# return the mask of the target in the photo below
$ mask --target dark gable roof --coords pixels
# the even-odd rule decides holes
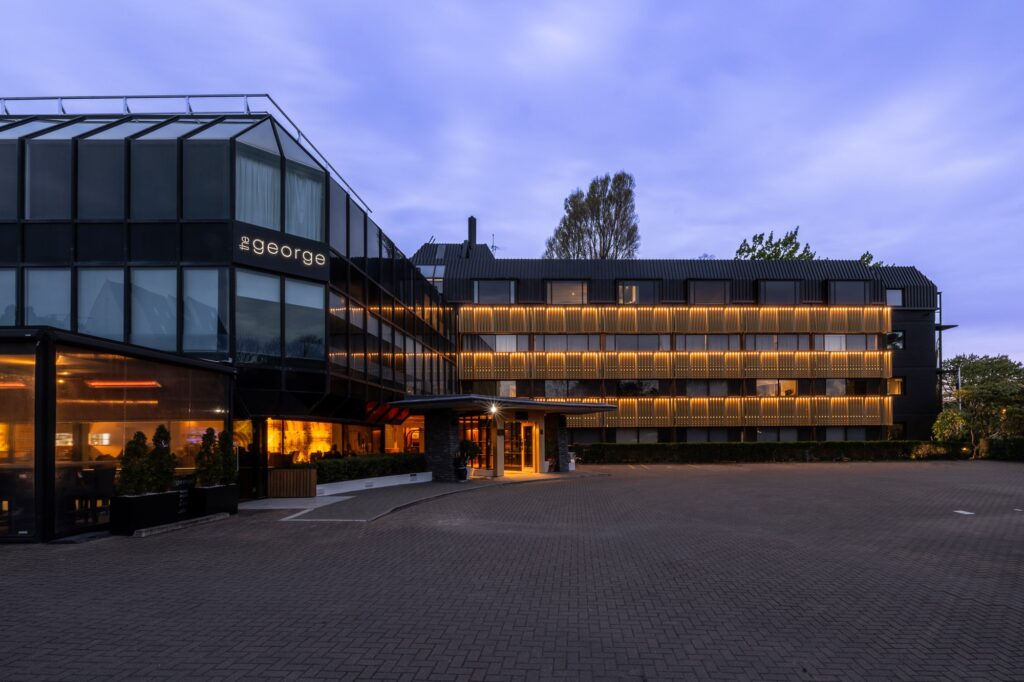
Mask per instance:
[[[694,259],[592,260],[448,258],[445,253],[445,294],[453,302],[472,301],[472,280],[509,279],[519,281],[519,296],[522,303],[541,302],[544,296],[542,283],[547,280],[586,280],[591,282],[591,300],[596,303],[614,302],[614,282],[622,280],[658,280],[662,282],[661,299],[666,302],[684,302],[687,298],[687,282],[691,280],[727,280],[732,282],[732,297],[735,302],[756,302],[756,282],[764,280],[796,280],[801,282],[801,298],[806,302],[824,302],[826,282],[847,280],[872,282],[869,296],[871,301],[883,302],[886,288],[903,288],[906,307],[935,308],[936,286],[914,267],[896,266],[869,267],[856,260],[708,260]]]
[[[468,260],[481,261],[492,263],[496,260],[491,250],[484,244],[475,244],[472,249],[468,248],[468,239],[460,243],[428,243],[421,246],[410,259],[414,265],[432,265],[443,264],[447,266],[455,262]],[[442,254],[438,258],[438,251],[443,248]]]

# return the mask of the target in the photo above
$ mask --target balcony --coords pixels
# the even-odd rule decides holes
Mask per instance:
[[[459,308],[458,321],[459,332],[469,334],[576,333],[656,333],[661,334],[716,333],[887,333],[891,330],[891,309],[884,306],[583,306],[506,305],[496,306],[466,305]]]
[[[888,378],[892,376],[892,351],[730,351],[726,352],[519,352],[511,353],[463,352],[458,355],[459,375],[463,380],[572,379],[618,379],[647,378],[651,379],[692,378]]]
[[[568,416],[568,426],[573,428],[666,427],[813,426],[883,426],[892,424],[892,398],[880,396],[866,396],[760,397],[743,397],[700,398],[672,397],[611,398],[583,399],[579,402],[599,402],[617,405],[617,411]]]

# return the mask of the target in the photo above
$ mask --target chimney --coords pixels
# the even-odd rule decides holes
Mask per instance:
[[[473,215],[468,218],[468,242],[470,250],[476,245],[477,223],[476,219]]]

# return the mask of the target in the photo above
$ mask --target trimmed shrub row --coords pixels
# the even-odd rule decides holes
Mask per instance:
[[[340,459],[324,459],[316,462],[318,484],[366,478],[423,472],[428,469],[424,454],[410,453],[406,454],[357,456]]]
[[[982,440],[980,444],[980,452],[981,456],[996,460],[1015,461],[1024,461],[1024,438],[994,438]]]
[[[814,461],[889,461],[935,459],[968,459],[971,452],[964,453],[962,444],[924,441],[877,441],[855,442],[735,442],[713,443],[701,442],[632,444],[596,443],[577,450],[578,459],[586,464],[669,463],[704,463]]]

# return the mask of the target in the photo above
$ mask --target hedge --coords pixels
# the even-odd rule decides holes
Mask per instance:
[[[1024,438],[994,438],[982,440],[980,444],[980,452],[981,456],[996,460],[1015,461],[1024,461]]]
[[[358,456],[339,459],[324,459],[316,462],[318,484],[366,478],[423,472],[427,470],[426,458],[423,454],[411,453],[407,454]]]
[[[971,452],[963,452],[963,444],[922,441],[871,441],[863,442],[841,441],[829,442],[733,442],[711,443],[706,442],[634,444],[596,443],[577,450],[578,460],[585,464],[668,463],[686,463],[812,461],[890,461],[936,459],[968,459]]]

